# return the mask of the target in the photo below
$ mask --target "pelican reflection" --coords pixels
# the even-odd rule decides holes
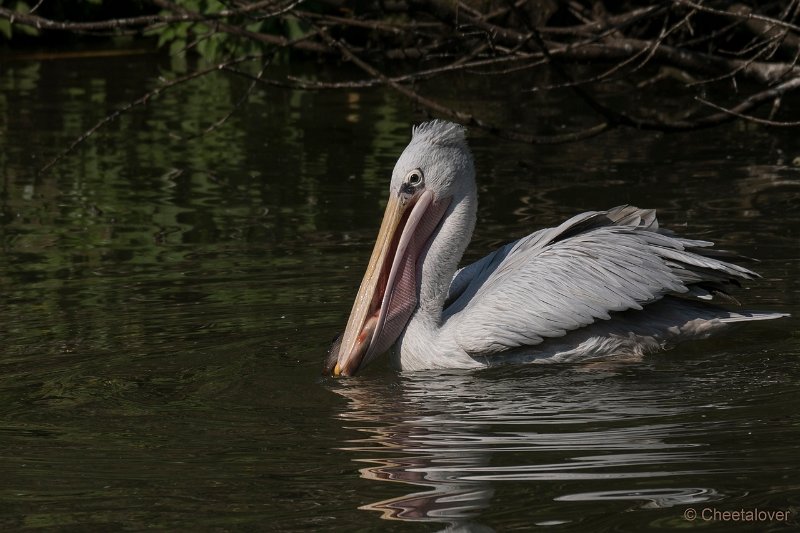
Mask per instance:
[[[380,512],[383,519],[436,522],[471,531],[485,531],[487,526],[479,524],[482,511],[490,507],[514,505],[528,516],[534,512],[540,525],[573,522],[580,501],[638,501],[641,508],[661,508],[717,499],[713,487],[675,485],[676,481],[712,470],[716,461],[694,426],[681,421],[697,409],[675,395],[670,386],[642,386],[623,378],[614,367],[593,368],[590,372],[573,367],[537,367],[522,371],[454,371],[405,373],[383,380],[340,380],[330,386],[349,401],[347,410],[339,415],[347,428],[360,432],[362,436],[342,444],[363,467],[359,472],[364,479],[397,482],[399,495],[364,504],[361,509]],[[502,495],[502,503],[491,503]]]

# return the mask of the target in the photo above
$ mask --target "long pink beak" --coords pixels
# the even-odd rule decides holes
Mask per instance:
[[[399,337],[417,306],[418,300],[417,288],[418,260],[423,252],[430,237],[441,220],[450,200],[436,200],[432,191],[424,190],[407,199],[392,193],[389,199],[379,233],[365,274],[356,297],[340,346],[336,363],[329,371],[336,375],[351,376],[377,356],[389,349]]]

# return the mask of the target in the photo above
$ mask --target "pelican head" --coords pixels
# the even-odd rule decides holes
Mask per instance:
[[[472,157],[466,144],[464,128],[458,124],[436,120],[415,127],[409,144],[398,159],[392,174],[389,196],[379,233],[344,332],[338,345],[333,346],[325,371],[337,375],[351,376],[388,349],[398,340],[419,304],[421,281],[434,266],[421,264],[445,221],[462,199],[475,197],[475,175]],[[453,262],[452,271],[464,251],[462,247]]]

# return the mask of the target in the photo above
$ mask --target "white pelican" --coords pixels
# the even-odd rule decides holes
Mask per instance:
[[[786,317],[781,313],[732,312],[702,301],[726,296],[727,286],[759,276],[750,270],[719,259],[731,255],[709,249],[711,242],[685,239],[659,227],[654,211],[627,206],[576,215],[557,227],[544,229],[522,238],[457,271],[457,266],[475,229],[477,200],[474,165],[462,125],[435,120],[414,127],[411,140],[395,165],[385,214],[372,255],[343,334],[332,346],[325,369],[328,374],[351,376],[390,348],[395,364],[404,370],[478,367],[515,361],[574,361],[615,356],[640,356],[680,340],[705,337],[730,323]]]

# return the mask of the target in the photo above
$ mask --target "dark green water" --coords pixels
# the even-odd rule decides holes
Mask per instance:
[[[211,134],[188,139],[226,114],[247,84],[220,74],[181,87],[109,125],[43,176],[34,172],[96,121],[174,74],[168,60],[144,55],[44,61],[4,60],[0,67],[0,528],[7,530],[424,530],[506,531],[536,528],[558,531],[628,531],[683,529],[761,531],[787,529],[800,522],[800,338],[797,318],[743,328],[729,337],[686,346],[633,364],[507,368],[481,372],[399,373],[378,367],[353,380],[319,378],[327,343],[343,326],[378,228],[390,170],[421,114],[387,91],[309,93],[258,89],[232,118]],[[474,259],[500,244],[581,211],[627,203],[658,208],[662,224],[758,259],[762,280],[737,295],[748,306],[800,314],[800,166],[797,134],[736,126],[713,131],[669,136],[627,131],[564,147],[529,147],[472,132],[481,196],[478,230],[467,257]],[[789,511],[790,522],[686,521],[686,509]],[[569,104],[539,100],[505,110],[557,124],[579,119]]]

